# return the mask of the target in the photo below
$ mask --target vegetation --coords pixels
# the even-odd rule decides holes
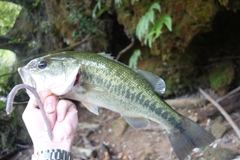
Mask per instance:
[[[12,3],[4,2],[0,2],[0,35],[5,35],[14,25],[16,19],[19,14],[21,7],[18,5]],[[10,74],[6,74],[13,71],[12,65],[13,65],[16,59],[15,55],[12,51],[0,49],[0,67],[1,65],[0,72],[0,96],[2,95],[1,93],[4,92],[4,88],[8,87],[7,86],[8,79],[10,76]]]
[[[8,87],[7,86],[8,79],[11,75],[7,73],[11,73],[13,70],[13,68],[12,67],[16,59],[15,54],[13,52],[5,50],[1,50],[0,48],[0,60],[1,58],[0,64],[1,68],[0,69],[0,93],[4,91],[4,88]],[[1,93],[0,95],[1,97]]]
[[[138,49],[139,50],[135,50],[129,60],[129,67],[135,69],[137,69],[137,66],[138,60],[141,55],[141,51]]]
[[[5,35],[13,26],[17,17],[18,16],[21,9],[22,8],[18,5],[12,4],[14,3],[4,2],[0,2],[0,9],[1,7],[0,12],[0,35]]]
[[[72,36],[74,39],[78,39],[84,34],[99,34],[100,31],[98,30],[97,26],[97,22],[91,19],[92,18],[85,15],[81,14],[81,8],[79,8],[71,6],[71,11],[67,19],[67,21],[72,22],[78,27],[72,31]],[[97,6],[95,10],[97,9],[99,5],[95,5]],[[98,4],[102,4],[100,2],[100,0]],[[94,16],[96,16],[95,14]]]
[[[154,16],[155,18],[155,14],[154,10],[158,10],[160,12],[161,10],[160,5],[157,1],[150,6],[148,10],[141,18],[137,25],[136,30],[136,35],[139,40],[144,40],[144,44],[149,46],[150,48],[152,47],[152,43],[161,35],[162,31],[163,24],[165,24],[170,32],[171,30],[172,32],[172,28],[171,17],[168,15],[163,15],[159,20],[155,21]]]

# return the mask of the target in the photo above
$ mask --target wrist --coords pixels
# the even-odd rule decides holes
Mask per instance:
[[[68,152],[71,152],[72,144],[71,140],[70,142],[55,142],[49,141],[51,142],[40,143],[42,142],[33,142],[34,144],[34,153],[35,153],[48,149],[57,149],[64,150]]]

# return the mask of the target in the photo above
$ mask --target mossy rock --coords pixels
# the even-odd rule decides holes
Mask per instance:
[[[232,62],[230,61],[224,61],[219,63],[212,68],[209,74],[209,79],[211,88],[212,88],[217,91],[220,95],[224,95],[227,91],[229,86],[232,82],[234,78],[234,66]]]

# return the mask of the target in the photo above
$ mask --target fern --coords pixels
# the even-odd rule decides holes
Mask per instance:
[[[122,4],[122,0],[114,0],[115,6],[120,7]]]
[[[161,9],[159,3],[155,2],[157,3],[152,4],[148,10],[145,14],[146,15],[143,15],[137,25],[136,30],[136,35],[139,40],[143,39],[147,34],[148,32],[150,23],[154,23],[154,9],[156,9],[160,11],[161,11]]]
[[[98,0],[98,1],[93,10],[92,15],[93,18],[97,18],[97,13],[96,15],[97,11],[97,10],[101,10],[101,0]]]
[[[122,3],[122,0],[114,0],[115,6],[120,7],[121,7]],[[133,5],[135,5],[133,4],[139,0],[131,0],[131,4]]]
[[[93,10],[92,14],[92,18],[94,19],[98,18],[105,12],[109,10],[109,7],[106,6],[102,8],[101,0],[98,0],[98,1]]]
[[[152,44],[155,40],[157,38],[161,35],[162,31],[163,24],[165,24],[170,32],[172,30],[171,25],[172,25],[171,21],[171,17],[168,15],[163,15],[156,23],[154,20],[155,14],[154,10],[158,10],[160,13],[161,9],[160,4],[157,2],[156,2],[151,5],[146,13],[142,16],[137,25],[136,30],[136,35],[139,40],[144,40],[144,44],[149,46],[151,49],[152,45]]]
[[[131,4],[134,5],[134,3],[138,1],[139,0],[131,0]]]
[[[164,15],[159,19],[161,20],[159,20],[152,25],[149,32],[144,40],[144,42],[145,46],[148,42],[148,46],[151,48],[152,47],[152,43],[162,34],[162,28],[164,23],[167,27],[169,31],[172,31],[172,27],[171,27],[172,25],[171,18],[170,16],[165,14],[166,15]]]
[[[129,61],[129,67],[134,69],[138,68],[137,67],[138,58],[140,57],[141,54],[141,51],[138,49],[137,51],[136,49],[130,58]]]

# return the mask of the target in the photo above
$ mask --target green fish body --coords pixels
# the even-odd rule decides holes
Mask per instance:
[[[179,159],[183,159],[191,152],[193,148],[197,148],[205,146],[211,143],[215,139],[212,135],[206,131],[196,123],[181,115],[174,110],[164,101],[158,96],[165,91],[165,84],[163,80],[155,75],[145,71],[135,70],[115,60],[108,55],[101,53],[100,54],[76,52],[63,52],[57,54],[41,57],[33,60],[24,67],[19,69],[19,71],[24,83],[28,84],[34,87],[38,90],[50,89],[52,92],[60,97],[79,101],[90,111],[98,115],[98,107],[102,107],[121,114],[121,115],[129,125],[136,129],[140,129],[148,127],[150,124],[149,119],[164,126],[168,134],[171,143],[176,154]]]

